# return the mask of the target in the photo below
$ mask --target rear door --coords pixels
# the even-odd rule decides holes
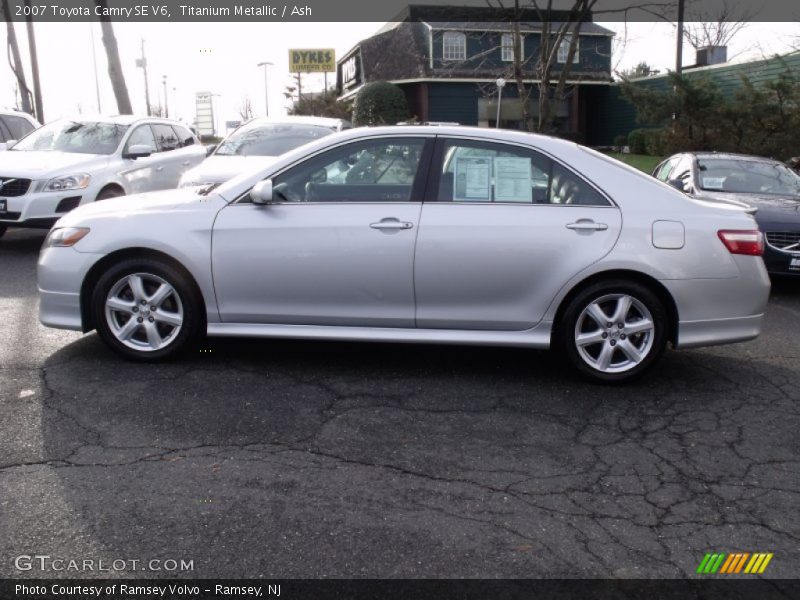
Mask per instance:
[[[555,296],[570,278],[609,252],[619,235],[621,224],[620,211],[601,192],[570,169],[529,147],[459,138],[438,139],[429,182],[428,201],[423,206],[415,256],[416,324],[421,328],[524,330],[538,323]]]

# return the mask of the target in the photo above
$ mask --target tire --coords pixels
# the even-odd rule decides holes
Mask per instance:
[[[8,228],[6,225],[0,225],[0,238],[2,238],[6,232]]]
[[[114,351],[131,360],[147,362],[152,362],[175,357],[192,347],[203,333],[205,323],[202,299],[191,281],[183,272],[161,260],[144,258],[125,260],[107,270],[96,283],[91,299],[91,311],[99,336]]]
[[[111,186],[102,189],[96,197],[95,201],[99,201],[117,197],[120,197],[125,195],[123,191],[118,188]]]
[[[642,284],[624,280],[611,280],[594,284],[581,291],[569,302],[557,327],[556,340],[558,344],[581,375],[596,382],[615,383],[632,380],[642,375],[662,356],[667,343],[669,322],[667,312],[662,302],[654,292]]]

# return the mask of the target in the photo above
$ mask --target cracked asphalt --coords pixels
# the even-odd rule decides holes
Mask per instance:
[[[96,336],[48,329],[38,325],[34,266],[44,233],[12,230],[0,242],[0,577],[74,577],[98,574],[15,570],[13,558],[26,553],[69,559],[193,560],[193,572],[119,572],[112,575],[144,577],[432,577],[467,578],[610,577],[681,578],[693,575],[705,552],[774,552],[765,577],[796,577],[800,558],[800,280],[775,282],[763,336],[749,343],[667,354],[654,373],[636,384],[614,388],[583,383],[548,352],[508,349],[275,341],[210,340],[198,355],[174,363],[145,366],[126,362],[109,353]]]

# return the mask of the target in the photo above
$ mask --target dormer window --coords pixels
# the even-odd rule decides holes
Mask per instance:
[[[443,60],[466,60],[466,34],[459,32],[445,32],[443,36]]]

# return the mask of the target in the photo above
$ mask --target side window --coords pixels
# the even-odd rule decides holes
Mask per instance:
[[[670,173],[680,157],[675,157],[665,162],[664,162],[658,170],[656,174],[657,179],[666,182],[669,178]]]
[[[466,60],[466,37],[465,33],[448,31],[443,34],[443,52],[442,56],[444,60]]]
[[[585,181],[538,152],[520,147],[486,142],[449,140],[445,142],[442,167],[439,179],[437,199],[442,202],[487,202],[545,204],[577,204],[606,206],[610,203]]]
[[[10,133],[10,139],[14,139],[19,140],[35,129],[34,125],[22,117],[7,115],[2,117]]]
[[[152,125],[159,151],[161,152],[174,150],[181,147],[178,137],[173,129],[170,125],[157,123]]]
[[[389,138],[387,139],[363,141],[332,150],[299,165],[276,177],[273,181],[273,190],[276,200],[288,202],[405,202],[411,201],[425,139]]]
[[[0,143],[4,143],[9,139],[14,139],[10,134],[5,125],[3,121],[3,117],[0,117]]]
[[[152,131],[150,125],[140,125],[132,132],[126,144],[123,152],[128,152],[130,148],[136,145],[142,145],[147,146],[151,149],[153,153],[157,152],[157,148],[154,136]]]
[[[180,143],[180,147],[184,147],[195,144],[195,139],[193,134],[186,128],[180,125],[173,125],[172,127]]]
[[[686,193],[691,193],[693,189],[692,182],[692,157],[687,155],[681,158],[672,171],[669,176],[670,179],[678,179],[682,181],[683,185],[683,191]]]

